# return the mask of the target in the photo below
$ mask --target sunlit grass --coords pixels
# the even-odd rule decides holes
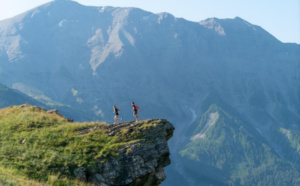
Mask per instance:
[[[86,133],[80,134],[80,131],[89,128],[106,126],[108,124],[95,122],[91,123],[73,123],[69,122],[63,117],[55,113],[48,113],[46,110],[28,105],[22,107],[18,106],[0,109],[0,183],[11,184],[17,184],[12,180],[19,180],[24,181],[32,179],[37,180],[39,184],[43,183],[47,184],[52,183],[68,183],[75,179],[74,174],[75,169],[81,167],[93,168],[99,161],[103,162],[109,157],[118,157],[119,148],[129,143],[136,142],[141,135],[137,131],[122,133],[118,135],[110,136],[103,130],[100,129]],[[17,175],[23,176],[15,176],[12,171],[17,171]],[[35,185],[34,181],[28,185]]]

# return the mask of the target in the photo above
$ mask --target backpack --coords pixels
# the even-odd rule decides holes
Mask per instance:
[[[133,105],[135,111],[139,110],[139,109],[137,105]]]

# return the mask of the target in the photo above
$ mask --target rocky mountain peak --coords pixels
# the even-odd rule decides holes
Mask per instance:
[[[203,21],[199,22],[199,24],[209,29],[213,30],[217,33],[222,36],[225,36],[226,34],[224,29],[218,21],[218,19],[216,18],[210,18],[208,19],[207,19]]]
[[[112,105],[117,103],[123,119],[128,120],[133,119],[130,104],[133,99],[142,109],[142,118],[167,118],[177,126],[176,142],[174,150],[175,155],[185,143],[191,143],[190,149],[199,151],[195,153],[187,153],[191,158],[198,157],[203,164],[209,162],[201,159],[201,147],[196,143],[201,142],[203,146],[210,148],[220,134],[223,138],[219,138],[220,147],[224,147],[230,134],[251,134],[251,139],[264,138],[254,145],[267,142],[272,150],[288,152],[282,155],[295,163],[300,159],[293,155],[293,146],[287,151],[289,143],[298,145],[297,132],[283,142],[291,127],[296,130],[299,122],[299,73],[300,45],[282,43],[260,27],[252,24],[240,18],[228,19],[220,19],[214,18],[198,23],[172,17],[167,14],[155,14],[138,9],[103,7],[88,7],[69,1],[55,1],[39,7],[14,18],[0,22],[0,82],[26,93],[30,92],[32,96],[46,104],[60,103],[79,110],[70,112],[75,120],[103,120],[109,122],[113,120]],[[210,170],[216,175],[212,178],[224,183],[238,183],[231,179],[241,180],[249,179],[251,183],[260,184],[256,175],[247,176],[249,172],[255,173],[260,168],[255,166],[245,174],[234,174],[225,176],[227,180],[222,179],[223,172],[229,173],[234,170],[229,165],[218,174],[212,166]],[[186,164],[178,158],[174,173],[192,167],[191,177],[183,180],[193,180],[198,181],[202,170],[208,170],[194,163]],[[203,122],[196,134],[192,132],[199,127],[196,123],[211,104],[216,104],[229,113],[234,113],[235,119],[230,119],[222,112],[212,112],[204,116]],[[277,180],[261,176],[273,182],[265,185],[275,185]],[[234,120],[243,122],[244,130],[239,130],[240,123]],[[216,152],[223,154],[223,148],[216,148]],[[87,113],[88,119],[82,118],[83,112]],[[179,174],[170,174],[176,179]],[[220,162],[218,168],[222,168],[224,164]],[[210,137],[213,141],[204,141]],[[239,148],[248,150],[254,152],[249,148]],[[206,185],[212,184],[211,179]],[[283,133],[283,137],[277,138]],[[186,175],[183,171],[180,175]],[[227,122],[225,126],[223,120]]]

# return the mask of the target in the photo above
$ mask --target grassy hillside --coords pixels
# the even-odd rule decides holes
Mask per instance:
[[[39,186],[58,185],[69,185],[86,186],[90,186],[92,185],[85,182],[84,182],[76,180],[73,180],[65,178],[62,179],[57,176],[53,175],[49,175],[46,182],[33,180],[34,179],[29,179],[27,176],[21,175],[19,171],[17,170],[8,168],[0,167],[0,185],[9,186],[25,186],[23,185],[30,186]]]
[[[139,131],[122,131],[117,135],[109,135],[105,129],[108,125],[104,123],[71,123],[67,119],[56,113],[50,113],[43,109],[28,105],[22,106],[14,106],[0,110],[0,184],[8,184],[17,185],[23,183],[31,183],[28,185],[43,184],[54,184],[63,185],[74,184],[78,185],[85,184],[75,180],[74,171],[76,168],[83,167],[93,168],[97,162],[105,162],[108,157],[118,157],[118,149],[129,143],[136,142],[144,139],[141,131],[152,126],[147,124],[141,126]],[[91,128],[98,129],[87,132],[81,132]]]
[[[193,180],[196,184],[214,183],[220,185],[272,185],[300,185],[299,171],[291,162],[287,161],[271,148],[267,142],[263,140],[257,132],[223,110],[216,105],[212,105],[206,113],[202,117],[188,144],[180,151],[185,163],[185,175],[193,177],[197,177],[197,173],[199,180]],[[292,139],[293,137],[292,133],[288,131],[282,131]],[[292,144],[299,149],[299,143]],[[198,167],[202,167],[200,171]]]

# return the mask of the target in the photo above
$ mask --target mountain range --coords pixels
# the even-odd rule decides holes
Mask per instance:
[[[193,22],[164,13],[155,14],[135,8],[99,7],[84,6],[72,1],[57,0],[28,11],[13,18],[0,21],[0,83],[17,90],[52,108],[64,106],[78,111],[65,116],[79,121],[90,120],[113,121],[113,105],[117,105],[124,120],[133,120],[130,103],[133,101],[141,108],[141,118],[166,118],[174,124],[176,129],[170,144],[172,164],[166,170],[167,179],[162,185],[171,185],[175,183],[194,185],[241,185],[282,183],[287,184],[298,183],[300,150],[300,45],[291,43],[282,43],[262,28],[238,17],[233,19],[223,19],[211,18],[198,22]],[[286,179],[282,179],[286,174],[293,175]]]
[[[43,105],[34,99],[16,90],[9,88],[8,87],[1,84],[0,85],[0,98],[1,96],[0,104],[0,108],[1,108],[13,105],[18,105],[26,103],[36,105]]]

